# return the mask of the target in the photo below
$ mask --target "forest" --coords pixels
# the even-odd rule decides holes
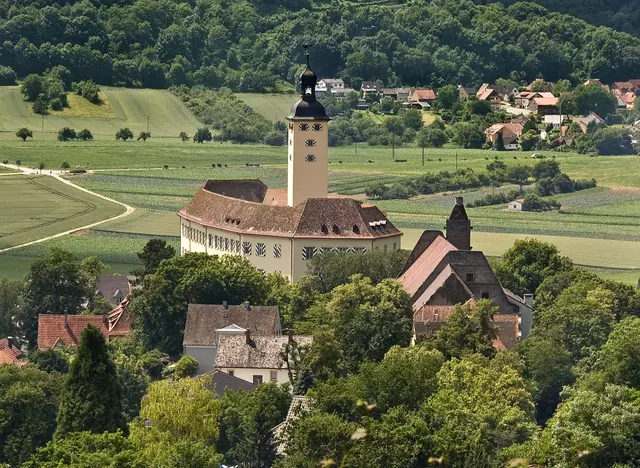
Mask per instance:
[[[399,85],[440,87],[448,83],[476,84],[506,78],[519,82],[542,78],[551,82],[566,78],[576,84],[594,76],[608,83],[640,75],[640,38],[603,27],[597,27],[575,17],[547,10],[536,3],[519,2],[507,7],[500,4],[477,5],[469,0],[444,0],[437,2],[410,2],[390,5],[335,1],[325,3],[257,1],[201,0],[180,3],[169,0],[128,0],[61,2],[54,0],[0,0],[0,64],[12,69],[19,78],[62,65],[71,71],[73,82],[92,80],[98,84],[132,87],[164,88],[173,85],[201,85],[213,88],[228,87],[235,91],[261,92],[290,90],[304,60],[302,45],[309,43],[313,67],[320,76],[339,76],[356,89],[362,80],[379,79],[389,86]]]

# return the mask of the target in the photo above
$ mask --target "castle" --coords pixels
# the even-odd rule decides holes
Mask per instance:
[[[328,117],[323,106],[315,97],[317,77],[310,67],[307,53],[307,67],[300,76],[301,98],[294,104],[288,117],[288,189],[269,188],[259,180],[209,180],[179,213],[181,225],[181,255],[191,251],[219,255],[226,254],[245,255],[260,271],[280,273],[295,282],[307,272],[307,263],[316,255],[331,251],[361,253],[376,249],[387,251],[399,249],[402,234],[377,207],[353,199],[328,194]]]

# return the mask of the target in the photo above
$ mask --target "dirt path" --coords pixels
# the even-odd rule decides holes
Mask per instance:
[[[135,208],[124,203],[115,200],[77,185],[61,176],[65,171],[53,170],[51,171],[34,169],[23,167],[19,167],[15,165],[7,165],[7,167],[18,170],[23,174],[40,174],[53,177],[61,182],[74,188],[92,195],[110,202],[115,203],[125,208],[125,211],[119,215],[102,220],[88,225],[82,226],[76,228],[39,239],[3,249],[0,249],[0,253],[39,243],[79,231],[89,229],[107,222],[123,218],[133,213]]]

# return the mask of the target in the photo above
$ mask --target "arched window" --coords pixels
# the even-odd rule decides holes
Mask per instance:
[[[321,228],[321,232],[324,234],[328,234],[328,226],[327,228],[326,224],[323,224]]]
[[[305,156],[305,161],[308,162],[315,162],[316,160],[316,156],[311,154],[309,154]]]
[[[309,129],[309,125],[305,123],[300,123],[298,127],[300,131],[308,131]]]
[[[316,141],[311,139],[309,139],[305,141],[305,146],[308,147],[315,147],[316,145]]]
[[[317,123],[312,125],[312,130],[315,131],[321,131],[323,129],[323,125]]]
[[[354,234],[360,234],[360,230],[359,226],[354,224],[352,229]]]
[[[340,234],[340,230],[338,226],[335,223],[332,228],[333,233],[336,234]]]

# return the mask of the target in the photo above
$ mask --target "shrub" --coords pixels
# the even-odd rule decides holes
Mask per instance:
[[[536,194],[531,193],[526,195],[524,199],[523,208],[524,211],[543,211],[555,209],[559,209],[560,205],[556,200],[552,199],[545,200]]]
[[[69,163],[65,161],[65,162],[62,163],[61,166],[62,169],[69,169],[70,167]]]
[[[89,101],[95,104],[99,104],[100,102],[99,95],[100,89],[93,81],[89,80],[88,81],[84,81],[73,83],[73,89],[75,93],[83,97]]]
[[[137,141],[143,140],[144,141],[151,137],[151,133],[149,132],[141,131],[137,139]]]
[[[69,173],[74,174],[83,174],[87,172],[85,169],[77,168],[79,169],[73,169],[69,171]]]
[[[207,127],[198,128],[193,138],[193,141],[197,143],[202,143],[206,141],[210,142],[213,138],[211,132]]]
[[[194,357],[187,355],[181,357],[179,361],[175,365],[174,371],[173,373],[176,378],[180,378],[191,377],[197,375],[199,365],[198,361]]]
[[[3,164],[6,165],[10,162],[9,161],[5,159],[4,161],[3,159]]]
[[[15,71],[11,67],[5,66],[0,66],[0,85],[4,86],[9,85],[15,85],[17,77]]]
[[[69,127],[65,127],[60,130],[59,130],[57,138],[60,141],[68,141],[77,139],[77,135],[75,130]]]
[[[60,98],[55,98],[50,102],[50,106],[52,110],[58,111],[62,110],[63,106],[62,102],[61,102]]]
[[[83,129],[78,133],[77,138],[83,141],[93,140],[93,136],[89,129]]]
[[[282,132],[276,131],[271,131],[265,136],[264,143],[270,146],[283,146],[286,141],[286,137]]]

